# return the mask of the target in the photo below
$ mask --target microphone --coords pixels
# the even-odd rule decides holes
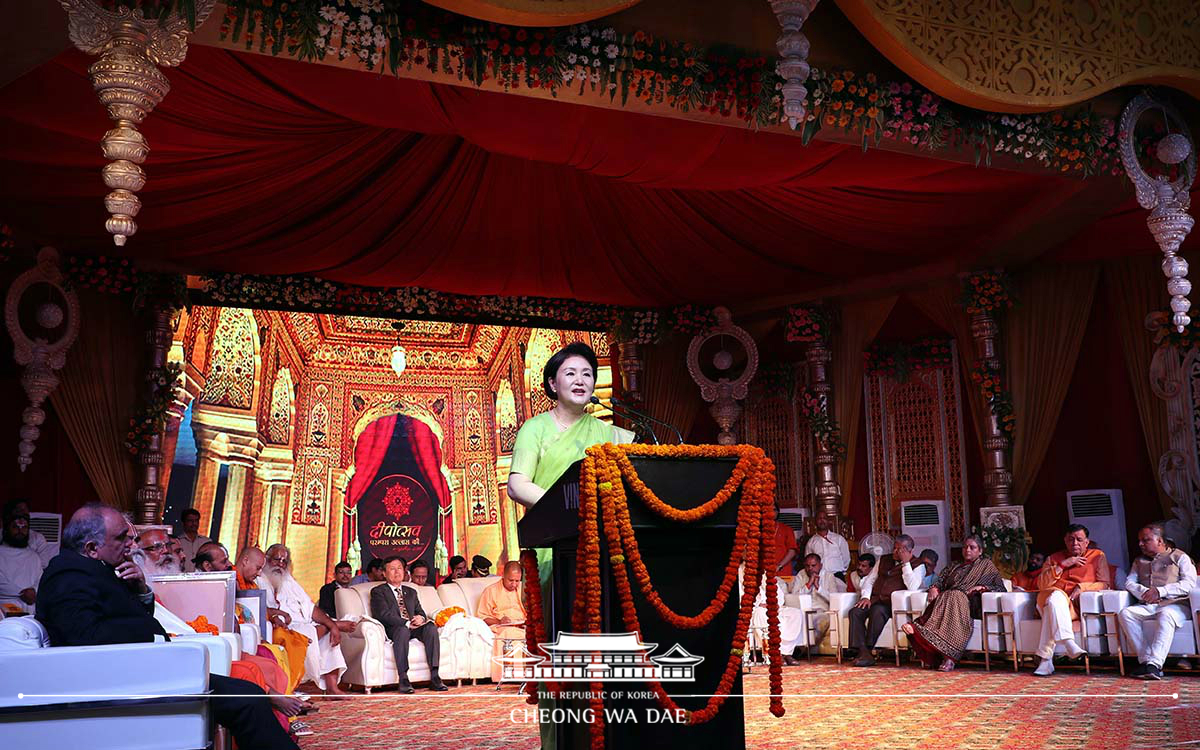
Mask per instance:
[[[611,396],[610,400],[613,404],[646,420],[665,426],[675,433],[680,444],[684,443],[681,433],[675,426],[663,420],[658,419],[637,409],[629,403]]]
[[[659,441],[652,428],[646,421],[613,405],[609,407],[614,413],[628,420],[638,427],[648,433],[655,444],[659,444]],[[602,406],[604,405],[597,396],[593,395],[590,400],[591,403]]]

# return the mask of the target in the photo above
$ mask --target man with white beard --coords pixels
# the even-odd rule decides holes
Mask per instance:
[[[311,598],[296,581],[291,573],[292,564],[289,549],[281,544],[274,544],[266,551],[266,564],[255,585],[266,591],[268,608],[280,610],[289,618],[286,627],[307,637],[309,642],[305,660],[305,679],[311,680],[330,695],[344,695],[338,685],[341,675],[346,669],[346,663],[339,646],[342,632],[352,631],[355,623],[334,621],[316,606]]]
[[[171,541],[166,532],[161,529],[148,529],[138,534],[137,543],[131,555],[133,561],[142,569],[147,581],[151,576],[162,575],[177,575],[183,572],[178,559],[172,552]]]

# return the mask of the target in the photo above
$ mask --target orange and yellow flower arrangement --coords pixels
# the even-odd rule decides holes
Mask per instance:
[[[741,665],[751,614],[761,585],[766,585],[771,714],[783,716],[779,619],[774,567],[770,563],[774,526],[774,464],[755,446],[659,446],[602,444],[589,448],[581,467],[579,537],[572,627],[576,632],[601,633],[602,544],[607,550],[616,594],[627,630],[642,632],[632,593],[634,581],[658,616],[678,629],[706,628],[726,605],[737,584],[739,567],[744,566],[744,585],[726,667],[712,696],[702,708],[685,711],[690,724],[702,724],[715,717],[730,693]],[[642,559],[630,519],[626,485],[651,512],[677,523],[695,523],[712,515],[741,490],[733,551],[711,603],[695,615],[677,613],[662,600]],[[726,483],[714,497],[696,508],[682,510],[665,503],[639,478],[629,456],[704,458],[736,457],[738,461]],[[594,721],[590,726],[592,750],[604,748],[604,733],[601,684],[591,684]],[[674,713],[681,709],[659,682],[650,683],[661,707]],[[540,591],[526,583],[526,611],[540,611]],[[545,637],[538,617],[532,617],[530,650]],[[525,555],[526,581],[537,581],[536,559]],[[605,539],[599,534],[602,521]]]

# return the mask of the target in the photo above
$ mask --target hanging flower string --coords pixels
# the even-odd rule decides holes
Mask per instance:
[[[987,360],[980,360],[975,364],[970,373],[971,380],[979,387],[992,414],[996,416],[998,424],[1002,432],[1011,443],[1015,433],[1015,417],[1012,400],[1011,393],[1003,388],[999,368],[990,366]]]
[[[702,724],[714,718],[730,693],[742,663],[752,610],[761,584],[767,586],[768,614],[773,623],[768,630],[768,650],[773,665],[770,673],[771,713],[783,716],[780,639],[774,577],[770,564],[775,480],[773,464],[757,446],[651,446],[606,444],[589,448],[581,469],[580,541],[573,626],[580,632],[600,633],[601,541],[605,542],[624,625],[630,632],[642,632],[634,600],[631,576],[660,618],[679,629],[706,628],[724,608],[736,584],[738,568],[744,566],[744,586],[726,667],[714,693],[699,710],[682,710],[658,681],[649,684],[663,709],[684,714],[690,724]],[[642,559],[629,515],[626,484],[651,512],[677,523],[694,523],[715,514],[740,488],[741,496],[732,554],[714,598],[702,611],[694,615],[676,613],[661,598]],[[629,456],[654,456],[680,458],[738,457],[738,461],[725,484],[713,498],[692,509],[678,509],[662,501],[638,476]],[[596,750],[604,747],[604,727],[599,685],[595,684],[591,704],[595,720],[590,726],[591,747]],[[599,519],[604,519],[605,540],[600,540]]]
[[[567,27],[527,28],[488,23],[450,13],[418,0],[326,0],[318,2],[271,0],[226,0],[220,38],[243,43],[247,50],[308,60],[353,60],[367,70],[396,72],[420,68],[478,86],[491,80],[505,90],[594,91],[625,104],[632,99],[685,112],[693,110],[741,120],[756,127],[780,126],[784,122],[776,57],[723,46],[708,47],[654,36],[643,31],[621,32],[611,27],[588,24]],[[808,81],[807,118],[797,125],[806,144],[821,129],[836,129],[857,136],[865,149],[886,140],[925,150],[972,150],[978,163],[990,164],[993,154],[1040,165],[1047,170],[1083,175],[1121,173],[1114,122],[1085,108],[1069,114],[997,115],[952,104],[908,80],[886,81],[874,75],[813,67]]]
[[[950,365],[952,348],[948,340],[933,338],[925,338],[915,342],[884,342],[873,344],[864,354],[864,362],[865,370],[868,375],[879,375],[892,377],[899,382],[905,382],[914,370],[932,369]]]
[[[540,644],[547,642],[540,583],[540,578],[536,554],[533,550],[526,549],[521,552],[520,560],[524,573],[524,604],[527,615],[526,638],[526,651],[531,655],[537,655]],[[534,681],[526,682],[527,704],[538,704],[538,683]],[[558,691],[559,687],[557,683],[545,683],[547,690],[552,694]]]
[[[799,396],[798,409],[800,417],[805,420],[811,433],[818,441],[822,441],[830,453],[840,460],[845,457],[847,450],[846,445],[841,436],[839,427],[836,421],[830,414],[822,398],[816,393],[810,389],[804,389]]]

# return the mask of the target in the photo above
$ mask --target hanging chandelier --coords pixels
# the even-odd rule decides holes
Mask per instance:
[[[392,347],[390,357],[390,364],[392,369],[398,378],[402,376],[406,368],[406,351],[400,342],[400,334],[404,327],[404,322],[396,321],[392,324],[397,334],[396,344]]]

